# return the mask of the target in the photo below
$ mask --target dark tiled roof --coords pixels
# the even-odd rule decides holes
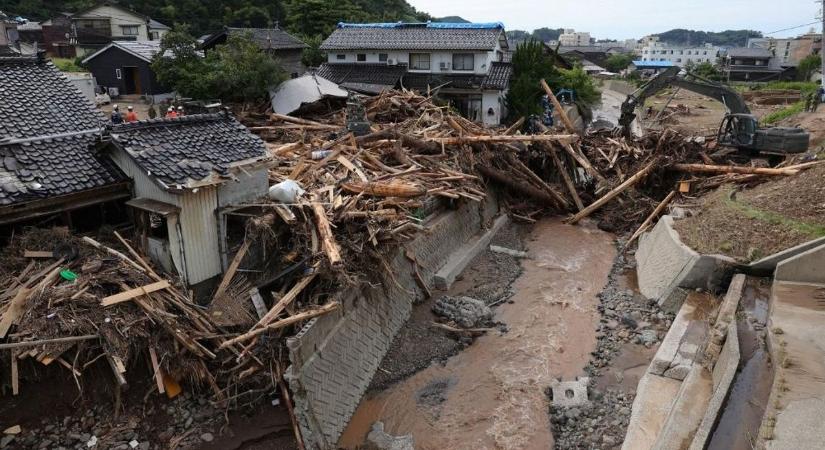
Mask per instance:
[[[503,90],[508,88],[510,79],[512,75],[512,66],[510,63],[500,62],[493,62],[486,78],[483,83],[483,87],[486,89],[490,89]]]
[[[452,28],[435,26],[440,24],[382,24],[351,26],[341,24],[322,44],[320,48],[325,51],[346,50],[475,50],[490,51],[494,49],[504,31],[502,26],[474,27],[468,26]]]
[[[279,28],[266,29],[262,28],[235,28],[229,27],[217,34],[227,33],[238,34],[249,33],[253,41],[261,48],[267,50],[277,50],[300,49],[308,47],[304,42]]]
[[[74,134],[67,136],[27,141],[3,145],[0,141],[0,201],[0,206],[8,204],[73,193],[126,180],[107,158],[96,155],[94,150],[97,139],[97,134]]]
[[[360,63],[350,63],[334,64],[324,63],[318,69],[316,73],[320,76],[337,84],[350,83],[356,83],[376,85],[395,86],[401,77],[407,72],[407,65],[395,65]]]
[[[230,164],[252,159],[263,159],[267,157],[265,145],[259,137],[251,133],[242,125],[233,118],[222,113],[214,114],[191,115],[173,119],[156,119],[123,124],[114,126],[111,133],[115,144],[127,152],[137,164],[155,178],[170,187],[184,187],[190,183],[204,180],[214,174],[228,177]]]
[[[0,140],[5,136],[23,138],[103,128],[104,117],[65,77],[51,62],[42,62],[33,57],[0,58]]]
[[[0,206],[47,197],[73,193],[125,180],[123,175],[105,159],[96,155],[94,145],[103,127],[103,117],[85,97],[71,85],[52,64],[33,57],[20,58],[0,58]]]
[[[433,73],[423,73],[409,72],[400,80],[404,88],[418,90],[424,90],[428,88],[435,88],[447,84],[443,87],[466,89],[480,89],[485,79],[484,75],[457,75]]]

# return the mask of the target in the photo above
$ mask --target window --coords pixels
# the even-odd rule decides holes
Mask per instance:
[[[337,54],[336,57],[337,60],[344,60],[346,59],[346,55],[344,54]]]
[[[360,62],[366,62],[366,54],[357,54],[357,61]]]
[[[118,79],[122,79],[122,76],[121,69],[117,68],[115,70],[116,74],[116,78]]]
[[[707,55],[707,51],[705,51],[704,50],[703,55]]]
[[[430,53],[410,53],[409,58],[410,69],[417,70],[430,70]]]
[[[677,57],[676,62],[680,63],[682,62],[682,58],[678,58]]]
[[[474,70],[474,55],[470,53],[457,53],[453,55],[453,70],[470,71]]]
[[[120,26],[122,35],[127,36],[137,36],[139,33],[139,26],[137,25],[122,25]]]
[[[379,62],[387,62],[388,58],[388,54],[384,53],[380,53],[379,52],[378,57]]]

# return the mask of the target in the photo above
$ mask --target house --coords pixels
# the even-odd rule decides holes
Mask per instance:
[[[822,45],[822,35],[818,33],[809,33],[795,38],[752,38],[748,40],[747,48],[763,48],[771,51],[776,58],[776,65],[783,68],[797,67],[802,60],[811,55],[821,54]]]
[[[236,28],[226,27],[205,39],[201,47],[206,52],[213,49],[218,45],[224,44],[230,34],[248,34],[261,50],[266,52],[277,60],[286,72],[294,78],[304,73],[306,69],[302,62],[303,50],[309,46],[299,39],[289,34],[278,27],[265,29],[259,28]]]
[[[116,125],[111,129],[111,143],[107,155],[133,182],[134,198],[126,203],[134,210],[138,240],[145,253],[168,272],[177,272],[188,286],[198,285],[222,273],[226,260],[226,219],[223,214],[224,209],[266,195],[268,187],[267,165],[270,160],[263,141],[225,112],[211,114],[189,115],[172,119],[156,119]]]
[[[597,65],[604,66],[606,61],[609,56],[606,50],[600,47],[594,46],[560,46],[558,50],[559,54],[571,61],[579,61],[586,60]]]
[[[360,24],[340,23],[336,29],[321,45],[321,50],[328,53],[328,61],[318,68],[319,75],[348,88],[373,92],[396,87],[402,87],[423,92],[437,88],[438,96],[452,103],[461,114],[470,119],[489,125],[498,125],[507,112],[504,101],[512,71],[511,63],[504,62],[504,54],[510,50],[502,23],[428,23],[384,23]]]
[[[113,2],[105,2],[74,14],[64,13],[45,22],[41,26],[46,49],[54,56],[68,57],[83,56],[93,53],[115,41],[158,41],[170,30],[168,26]]]
[[[707,43],[700,47],[691,47],[670,45],[653,39],[648,39],[639,52],[642,61],[668,61],[679,67],[698,64],[706,62],[715,64],[717,59],[718,54],[721,48]]]
[[[17,48],[19,40],[19,34],[17,30],[18,23],[11,19],[0,10],[0,55],[13,55],[18,53]]]
[[[764,48],[731,48],[726,51],[723,58],[722,70],[728,80],[733,81],[768,81],[780,79],[792,79],[795,74],[795,69],[786,70],[779,66],[779,60],[774,56],[772,51]]]
[[[152,59],[160,50],[160,41],[115,41],[88,56],[82,61],[94,76],[98,85],[107,88],[116,88],[121,95],[139,94],[153,97],[171,92],[171,90],[160,84],[151,68]]]
[[[0,57],[0,156],[0,224],[30,223],[34,220],[43,221],[48,216],[65,225],[92,222],[98,226],[107,213],[117,212],[116,201],[130,197],[129,181],[109,160],[98,153],[96,145],[105,128],[105,119],[89,100],[73,87],[55,66],[40,56]]]

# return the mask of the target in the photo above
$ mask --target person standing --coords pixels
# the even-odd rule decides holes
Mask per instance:
[[[113,125],[115,125],[123,123],[123,117],[120,112],[117,104],[114,104],[113,107],[111,114],[111,121]]]
[[[126,122],[134,122],[138,121],[138,117],[136,113],[134,112],[133,108],[130,104],[127,108],[128,111],[126,115]]]
[[[178,116],[177,112],[176,112],[174,107],[170,106],[167,111],[166,118],[177,118]]]

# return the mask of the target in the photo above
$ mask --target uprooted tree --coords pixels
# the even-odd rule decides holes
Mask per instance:
[[[541,98],[544,93],[539,83],[543,78],[556,91],[563,88],[574,90],[577,101],[586,105],[591,104],[599,100],[600,94],[593,81],[579,65],[571,69],[566,69],[555,66],[551,57],[545,53],[543,44],[535,40],[529,40],[517,46],[512,58],[513,70],[513,76],[507,96],[507,103],[512,119],[542,113]]]
[[[183,96],[201,99],[218,98],[224,101],[253,101],[267,98],[267,90],[285,79],[285,75],[279,63],[255,44],[249,35],[230,34],[225,44],[218,46],[204,56],[197,49],[197,42],[184,26],[165,35],[161,42],[161,48],[153,60],[152,67],[160,82],[176,91]]]

